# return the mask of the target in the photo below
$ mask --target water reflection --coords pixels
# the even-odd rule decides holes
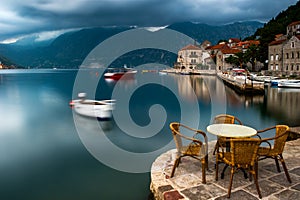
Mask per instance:
[[[270,114],[282,121],[282,123],[288,124],[291,126],[295,126],[300,125],[300,115],[299,111],[300,95],[300,89],[280,88],[272,87],[268,86],[265,91],[266,91],[265,97],[264,101],[265,111]]]
[[[278,88],[266,87],[264,95],[242,95],[238,94],[232,89],[224,85],[222,81],[215,76],[199,76],[201,75],[187,76],[173,75],[178,85],[178,89],[180,94],[183,98],[188,99],[195,93],[201,105],[211,106],[216,103],[220,106],[226,107],[227,113],[238,115],[242,115],[242,112],[236,113],[231,108],[238,107],[243,110],[252,110],[249,112],[253,112],[253,109],[259,111],[257,114],[264,118],[273,118],[276,123],[287,124],[291,126],[298,126],[300,123],[300,113],[295,111],[299,110],[300,96],[300,89]],[[248,116],[250,117],[254,123],[258,118],[252,114]],[[191,88],[186,87],[189,84],[193,87]]]

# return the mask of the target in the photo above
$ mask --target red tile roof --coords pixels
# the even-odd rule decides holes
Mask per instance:
[[[217,49],[229,49],[230,47],[226,44],[219,44],[217,45],[212,46],[205,48],[208,49],[214,50]]]
[[[180,52],[182,50],[200,50],[202,49],[194,45],[189,44],[191,45],[188,45],[184,47],[181,49],[180,48]]]
[[[287,26],[293,26],[299,24],[300,24],[300,21],[296,21],[291,23]]]
[[[282,44],[282,43],[286,41],[284,38],[283,40],[271,41],[273,42],[269,43],[269,46]]]
[[[233,43],[237,43],[241,41],[240,39],[236,38],[230,38],[229,41],[230,39]]]
[[[242,51],[238,49],[221,49],[221,52],[224,54],[234,54]]]

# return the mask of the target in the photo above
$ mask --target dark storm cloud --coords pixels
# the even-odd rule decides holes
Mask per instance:
[[[275,16],[280,12],[295,4],[298,0],[201,0],[41,0],[12,0],[2,3],[2,12],[0,12],[0,41],[10,37],[18,36],[35,32],[95,26],[129,25],[146,26],[162,26],[181,21],[191,21],[212,24],[220,24],[229,23],[237,21],[256,20],[264,22]]]

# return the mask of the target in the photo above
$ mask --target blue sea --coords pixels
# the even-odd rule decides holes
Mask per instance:
[[[188,76],[171,74],[163,75],[154,72],[144,73],[140,69],[134,79],[116,81],[104,80],[102,69],[82,70],[54,70],[0,70],[0,199],[56,200],[60,199],[85,200],[101,199],[110,200],[118,199],[127,200],[137,200],[148,199],[149,193],[151,163],[162,153],[174,147],[169,126],[170,122],[179,121],[189,126],[206,131],[206,127],[211,123],[212,119],[216,114],[225,113],[237,116],[243,123],[256,129],[261,129],[278,124],[286,124],[290,126],[300,126],[300,116],[299,110],[300,100],[300,90],[273,88],[267,85],[264,95],[256,96],[239,95],[225,86],[216,76]],[[85,92],[88,98],[95,99],[116,99],[116,108],[113,112],[113,118],[109,121],[100,121],[78,115],[69,107],[69,102],[77,97],[78,92]],[[214,140],[216,137],[207,133],[209,140]]]

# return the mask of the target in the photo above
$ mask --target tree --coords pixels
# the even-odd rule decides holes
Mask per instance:
[[[259,56],[259,47],[257,45],[251,44],[248,48],[244,54],[244,56],[245,60],[244,60],[246,63],[249,62],[251,63],[252,69],[253,71],[254,69]]]
[[[225,61],[230,64],[232,64],[238,66],[239,64],[238,60],[236,56],[230,55],[229,57],[225,58]]]
[[[246,63],[247,63],[247,61],[244,53],[242,52],[237,52],[239,53],[235,53],[236,58],[237,57],[238,64],[242,69],[243,64]]]

